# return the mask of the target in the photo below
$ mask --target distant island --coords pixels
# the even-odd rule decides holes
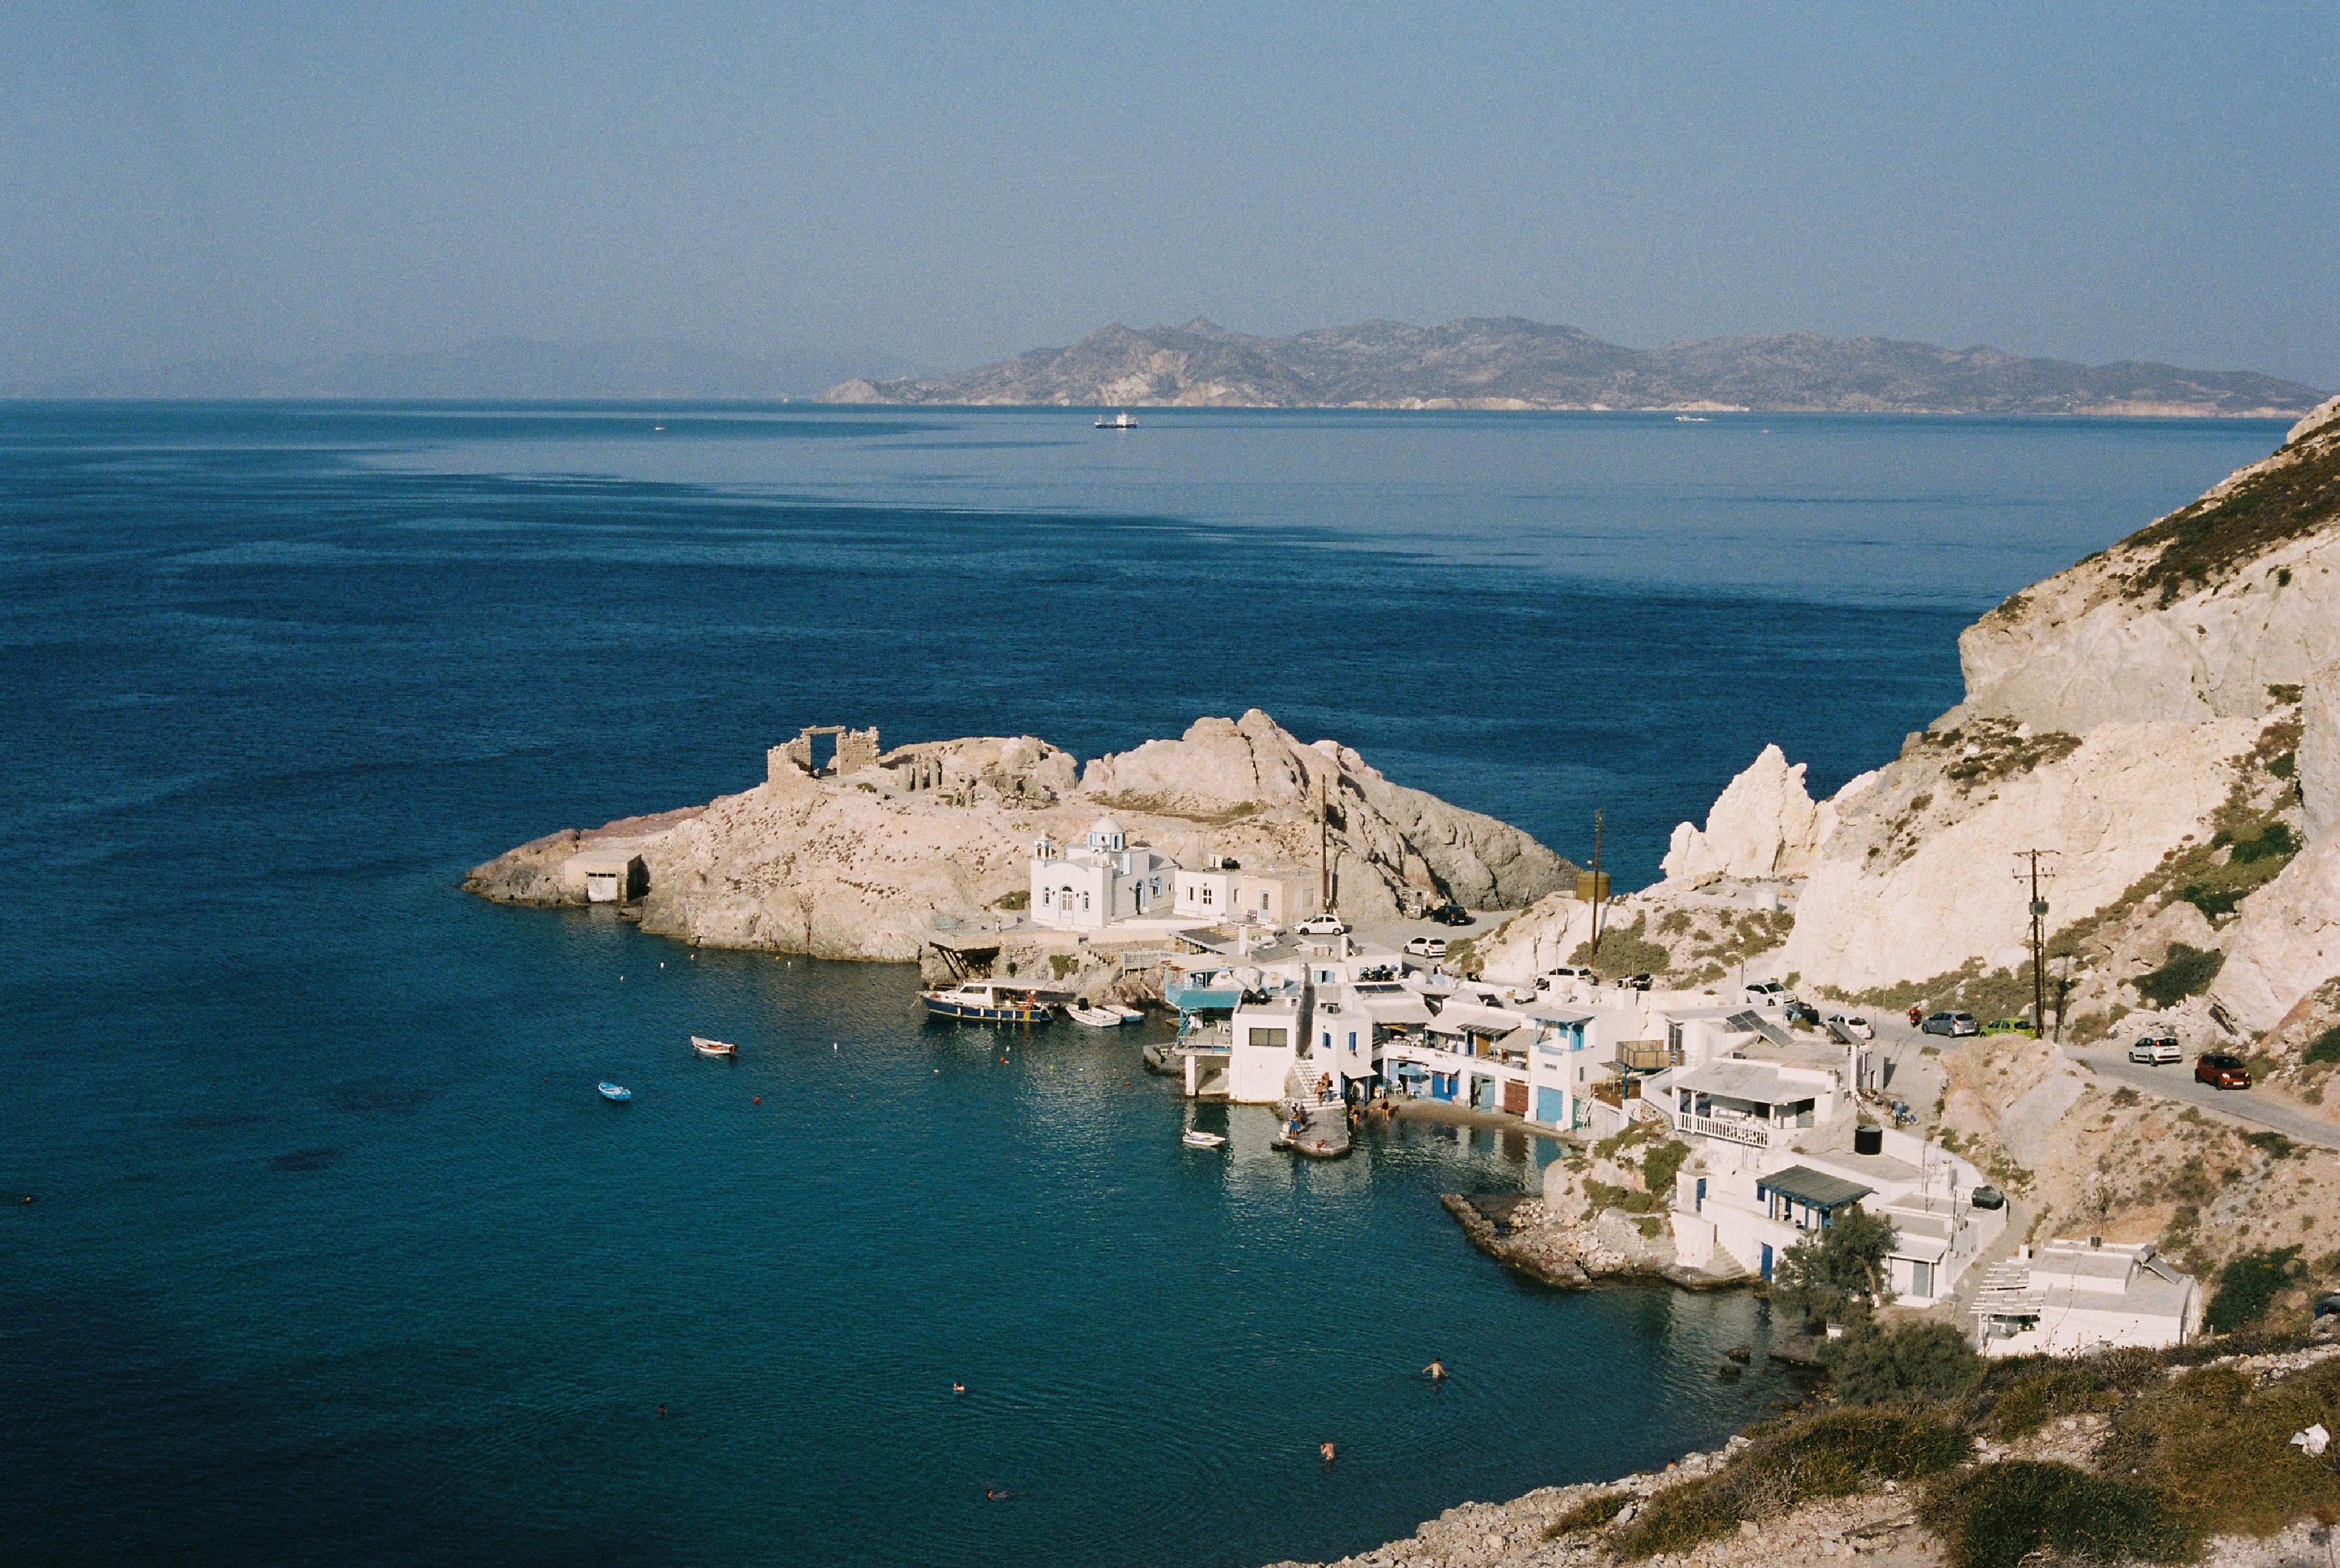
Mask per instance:
[[[1066,348],[1040,349],[951,378],[849,379],[819,395],[826,403],[1522,409],[1630,409],[2295,418],[2319,403],[2323,393],[2299,383],[2246,371],[2200,371],[2136,360],[2099,366],[2015,355],[1985,346],[1957,350],[1874,337],[1835,339],[1809,333],[1710,338],[1643,350],[1605,341],[1577,329],[1512,318],[1464,318],[1430,328],[1379,320],[1270,339],[1228,330],[1204,320],[1138,331],[1115,323]]]

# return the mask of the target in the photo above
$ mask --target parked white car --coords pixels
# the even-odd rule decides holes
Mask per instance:
[[[1418,935],[1405,942],[1403,952],[1410,955],[1431,958],[1443,958],[1447,953],[1447,942],[1442,937],[1428,935]]]
[[[1777,981],[1759,981],[1745,986],[1747,1000],[1756,1006],[1783,1006],[1791,1000],[1784,984]]]
[[[1876,1037],[1874,1028],[1867,1019],[1857,1015],[1849,1016],[1840,1013],[1829,1014],[1826,1021],[1830,1025],[1839,1026],[1847,1032],[1864,1040],[1872,1040]]]
[[[1333,914],[1321,914],[1300,921],[1296,928],[1301,934],[1311,936],[1334,936],[1347,934],[1352,928]]]
[[[2176,1037],[2168,1032],[2153,1032],[2143,1036],[2128,1048],[2127,1058],[2130,1062],[2150,1065],[2176,1064],[2183,1060],[2183,1051]]]

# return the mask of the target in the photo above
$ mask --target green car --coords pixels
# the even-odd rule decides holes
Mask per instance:
[[[2029,1021],[2019,1018],[2004,1018],[1992,1021],[1985,1025],[1982,1031],[1985,1035],[2015,1034],[2032,1035],[2034,1031]]]

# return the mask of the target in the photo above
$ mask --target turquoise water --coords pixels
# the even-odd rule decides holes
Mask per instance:
[[[2280,433],[2235,425],[1163,415],[1109,446],[1077,417],[1025,413],[16,407],[0,410],[0,647],[14,721],[0,802],[12,863],[0,1164],[0,1536],[27,1562],[1252,1563],[1354,1550],[1455,1503],[1664,1459],[1786,1396],[1768,1373],[1720,1383],[1719,1352],[1765,1332],[1755,1303],[1629,1287],[1561,1297],[1518,1283],[1468,1250],[1433,1195],[1532,1180],[1534,1151],[1502,1136],[1410,1129],[1338,1166],[1297,1168],[1264,1150],[1264,1117],[1202,1110],[1235,1138],[1225,1155],[1177,1146],[1190,1108],[1136,1068],[1137,1040],[1056,1031],[1009,1049],[919,1021],[906,970],[682,951],[594,916],[491,908],[454,890],[464,866],[550,828],[703,799],[759,777],[762,746],[809,722],[879,723],[890,739],[1031,729],[1089,754],[1253,704],[1581,855],[1595,804],[1630,874],[1767,739],[1783,739],[1822,784],[1873,764],[1955,695],[1954,631],[1977,607],[2186,498]],[[736,1065],[691,1058],[691,1030],[740,1040]],[[1434,1355],[1457,1371],[1443,1394],[1413,1375]],[[622,1109],[592,1095],[603,1076],[636,1088]]]

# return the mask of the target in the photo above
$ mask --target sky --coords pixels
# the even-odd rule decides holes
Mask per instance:
[[[0,9],[0,381],[221,358],[284,360],[447,348],[482,337],[684,340],[892,370],[956,370],[1121,321],[1135,327],[1196,318],[1268,335],[1369,318],[1526,315],[1644,348],[1701,335],[1800,330],[2266,372],[2340,388],[2340,5],[451,5],[33,4]]]

